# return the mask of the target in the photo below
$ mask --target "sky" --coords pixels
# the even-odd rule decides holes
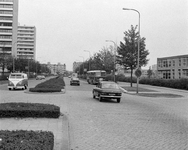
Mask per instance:
[[[114,44],[115,42],[119,47],[120,41],[123,42],[124,32],[130,29],[132,24],[134,26],[138,25],[139,17],[137,12],[129,10],[123,10],[123,8],[135,9],[140,12],[140,36],[146,38],[145,45],[150,54],[148,55],[149,63],[142,69],[146,69],[155,64],[157,64],[157,58],[188,54],[188,0],[52,0],[19,0],[19,6],[18,19],[19,25],[34,26],[36,27],[36,58],[38,62],[45,63],[49,62],[53,64],[61,63],[66,65],[67,70],[72,71],[74,61],[79,61],[81,62],[89,59],[89,55],[93,56],[93,54],[98,52],[104,48]],[[114,41],[112,42],[106,42],[106,40]]]

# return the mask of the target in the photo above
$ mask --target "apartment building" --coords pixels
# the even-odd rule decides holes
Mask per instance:
[[[36,60],[36,27],[34,26],[27,26],[23,25],[25,26],[18,26],[17,37],[17,51],[16,56],[19,58],[23,58]]]
[[[0,0],[0,53],[5,53],[9,55],[16,56],[16,50],[17,48],[15,43],[17,42],[17,35],[18,17],[18,0]]]
[[[188,55],[178,55],[180,56],[165,57],[161,58],[157,58],[157,67],[158,77],[165,79],[173,79],[188,78]]]

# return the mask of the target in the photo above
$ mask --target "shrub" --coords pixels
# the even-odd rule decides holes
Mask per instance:
[[[141,84],[145,84],[157,86],[167,87],[172,88],[181,89],[188,90],[188,79],[183,78],[181,79],[154,79],[144,78],[140,80],[139,83]]]
[[[64,76],[57,76],[59,77],[52,78],[35,86],[34,88],[30,88],[29,91],[34,92],[60,92],[62,88],[63,89],[64,89],[65,83],[63,77]]]
[[[44,118],[42,117],[51,118],[58,118],[60,115],[60,107],[53,105],[49,104],[31,103],[1,103],[0,106],[0,118],[5,117],[9,118],[10,117],[37,117]]]
[[[14,131],[0,130],[0,149],[7,150],[53,150],[54,144],[54,136],[52,132],[48,131],[30,131],[20,130]]]

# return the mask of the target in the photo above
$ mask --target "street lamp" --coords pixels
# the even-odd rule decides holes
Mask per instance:
[[[140,46],[140,12],[139,11],[135,9],[123,8],[123,10],[131,10],[137,12],[139,16],[138,29],[139,36],[138,39],[138,52],[137,65],[137,69],[139,69],[139,60],[140,50],[139,52]],[[139,79],[139,77],[137,77],[137,93],[138,93]]]
[[[82,56],[78,56],[83,58],[83,76],[84,74],[84,57]]]
[[[116,56],[117,46],[115,42],[111,40],[106,40],[106,42],[110,42],[114,43],[114,83],[115,81],[115,75],[116,61]]]
[[[14,60],[15,54],[15,45],[17,42],[17,41],[13,43],[13,47],[14,51],[12,54],[13,54],[13,72],[15,72],[15,58]]]
[[[90,51],[86,50],[83,51],[88,52],[89,52],[89,58],[90,56],[89,61],[89,72],[90,70],[90,63],[91,55]]]

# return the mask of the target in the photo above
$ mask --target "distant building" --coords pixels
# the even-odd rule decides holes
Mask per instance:
[[[75,72],[76,68],[77,68],[84,62],[74,62],[73,65],[73,72]]]
[[[52,75],[53,74],[55,75],[58,74],[64,74],[66,70],[66,65],[64,64],[59,63],[57,64],[50,64],[50,62],[48,62],[47,66],[50,70]]]
[[[36,60],[36,30],[35,26],[27,26],[23,25],[25,26],[18,26],[17,39],[17,48],[16,57],[19,58],[24,58]]]
[[[188,55],[178,55],[180,56],[165,57],[161,58],[157,58],[157,67],[158,75],[160,78],[167,79],[175,79],[184,78],[188,78]]]
[[[8,55],[16,56],[16,47],[15,43],[17,42],[17,35],[18,17],[18,0],[0,0],[0,53],[5,53]]]

